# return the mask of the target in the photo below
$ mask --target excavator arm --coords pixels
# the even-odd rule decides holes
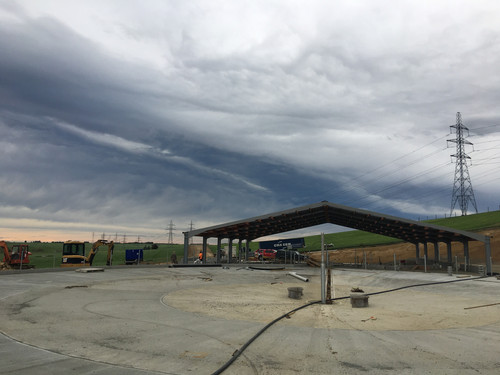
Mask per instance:
[[[110,266],[112,261],[112,256],[114,248],[114,242],[112,241],[108,242],[105,240],[97,240],[92,246],[92,248],[86,260],[86,264],[87,262],[91,267],[95,256],[96,255],[99,248],[101,246],[107,245],[108,247],[107,261],[106,265]]]
[[[108,242],[108,247],[107,260],[106,264],[107,266],[111,266],[112,264],[112,259],[114,248],[114,243],[112,240],[109,244]]]
[[[10,264],[11,260],[10,254],[6,243],[4,241],[0,241],[0,247],[2,247],[3,248],[4,256],[3,262]]]

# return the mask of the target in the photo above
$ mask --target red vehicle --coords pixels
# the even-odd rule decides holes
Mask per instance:
[[[273,249],[259,249],[255,252],[254,256],[259,260],[262,260],[275,259],[277,251]]]
[[[0,247],[3,248],[4,254],[3,262],[10,268],[34,268],[34,266],[30,265],[29,256],[31,253],[28,249],[28,245],[26,244],[13,245],[12,250],[13,251],[9,251],[7,245],[4,241],[0,241]]]

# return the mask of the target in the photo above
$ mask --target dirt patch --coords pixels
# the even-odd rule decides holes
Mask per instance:
[[[494,323],[500,320],[500,305],[474,309],[464,309],[467,307],[485,304],[492,301],[484,298],[468,298],[456,295],[422,292],[413,290],[396,292],[369,297],[369,306],[365,308],[351,308],[350,299],[340,300],[331,305],[316,304],[298,311],[284,319],[279,323],[307,327],[364,330],[402,330],[406,331],[443,329],[478,326]],[[223,286],[213,286],[205,288],[186,289],[166,295],[162,298],[162,302],[177,309],[225,319],[252,321],[266,323],[306,303],[320,299],[320,287],[318,283],[278,283],[273,285],[263,284],[234,285],[230,288]],[[338,280],[334,284],[335,297],[349,296],[351,287]],[[288,298],[287,287],[303,287],[304,296],[301,301]],[[371,293],[381,290],[370,287],[362,287],[366,292]]]
[[[415,245],[405,242],[391,245],[356,248],[341,250],[329,251],[329,260],[338,263],[355,263],[359,264],[363,263],[365,255],[369,264],[389,263],[393,262],[395,254],[398,262],[415,258]],[[490,229],[479,233],[492,237],[490,241],[492,258],[493,264],[500,264],[500,229]],[[484,243],[477,241],[471,241],[469,244],[469,252],[472,264],[485,264],[485,254]],[[463,262],[464,252],[462,243],[452,243],[452,257],[457,256],[459,261]],[[445,260],[447,256],[447,248],[445,243],[439,243],[439,252],[441,260]],[[312,259],[316,261],[321,261],[321,252],[315,252],[309,254]],[[434,256],[434,246],[428,243],[428,254],[432,260]],[[423,249],[421,244],[420,252],[421,258],[423,255]]]

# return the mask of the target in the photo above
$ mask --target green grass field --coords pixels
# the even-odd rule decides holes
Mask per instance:
[[[402,241],[393,238],[356,230],[330,234],[325,234],[325,244],[333,243],[335,249],[356,248],[397,243]],[[461,230],[474,231],[500,227],[500,211],[494,211],[480,214],[425,221],[433,224]],[[30,263],[37,268],[45,268],[60,267],[63,243],[29,243],[30,253]],[[158,249],[144,250],[144,263],[164,263],[170,261],[171,254],[175,252],[180,262],[184,252],[184,246],[180,244],[169,245],[165,244],[158,244]],[[152,244],[132,243],[117,243],[114,248],[113,265],[125,264],[125,249],[144,249]],[[321,249],[321,235],[305,237],[306,248],[302,251],[316,251]],[[92,265],[101,266],[106,265],[107,247],[103,245],[99,250]],[[257,241],[250,244],[251,250],[257,250],[259,245]],[[216,250],[216,246],[210,245],[212,252]],[[90,242],[87,246],[87,254],[91,247]],[[7,243],[10,249],[14,243]]]
[[[30,264],[35,265],[36,268],[47,268],[60,267],[62,254],[63,243],[29,243],[29,249],[32,254],[30,257]],[[157,263],[170,261],[171,254],[175,252],[179,260],[182,258],[185,246],[177,244],[170,245],[164,244],[157,244],[159,248],[155,249],[144,250],[143,255],[143,262]],[[125,249],[143,249],[147,246],[151,248],[151,244],[135,243],[125,243],[127,244],[116,243],[114,248],[113,257],[113,265],[125,264]],[[94,259],[93,266],[103,266],[106,264],[107,252],[107,246],[101,246]],[[86,255],[90,251],[92,244],[88,243],[86,246]],[[8,243],[9,250],[15,243]]]
[[[360,248],[368,246],[385,245],[403,242],[401,240],[394,238],[379,235],[362,231],[354,230],[352,231],[329,234],[325,234],[325,244],[333,243],[335,249],[355,248]],[[487,229],[500,227],[500,210],[491,212],[455,217],[440,219],[429,220],[424,222],[432,224],[460,230],[471,231],[478,231]],[[321,235],[305,237],[306,251],[315,251],[321,249]]]

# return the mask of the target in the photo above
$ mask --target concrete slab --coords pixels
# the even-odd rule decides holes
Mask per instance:
[[[288,275],[289,270],[252,270],[239,265],[226,268],[106,268],[106,272],[87,273],[59,272],[0,274],[0,340],[0,373],[13,374],[49,373],[54,374],[211,374],[230,359],[235,352],[269,322],[293,309],[320,298],[319,270],[305,267],[292,269],[310,280],[307,284]],[[375,374],[498,374],[500,339],[500,304],[471,309],[465,308],[500,302],[500,281],[494,278],[466,280],[450,284],[426,286],[370,296],[370,306],[362,309],[351,309],[349,298],[330,305],[314,304],[276,323],[255,340],[224,373],[229,374],[359,374],[369,372]],[[369,294],[413,284],[457,280],[453,275],[361,270],[334,270],[333,282],[336,296],[349,296],[351,287],[359,287]],[[287,288],[291,286],[304,287],[304,297],[300,300],[289,299]]]
[[[48,374],[59,375],[67,375],[68,373],[81,374],[126,375],[133,375],[164,374],[164,372],[159,372],[144,371],[133,368],[128,368],[117,365],[98,362],[59,354],[17,342],[3,335],[0,335],[0,374],[7,374],[32,375]]]

